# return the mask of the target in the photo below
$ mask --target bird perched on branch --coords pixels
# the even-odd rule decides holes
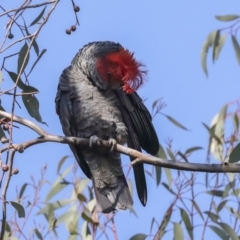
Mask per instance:
[[[60,77],[56,99],[56,111],[59,116],[63,131],[66,136],[72,136],[89,138],[90,143],[88,148],[83,148],[76,145],[69,145],[78,163],[82,170],[88,178],[92,179],[97,201],[101,211],[105,213],[120,209],[124,210],[131,207],[133,202],[122,168],[121,163],[120,153],[106,149],[94,147],[94,145],[99,139],[108,140],[110,144],[127,144],[131,148],[141,151],[141,148],[153,155],[157,154],[159,148],[159,144],[157,135],[151,121],[151,116],[136,91],[143,83],[146,72],[143,65],[135,59],[134,54],[117,43],[106,41],[101,42],[93,42],[86,45],[79,51],[72,61],[71,65],[65,69]],[[141,202],[145,207],[147,200],[147,188],[143,164],[138,164],[133,166],[137,192]]]

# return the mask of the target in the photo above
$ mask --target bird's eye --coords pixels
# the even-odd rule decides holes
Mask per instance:
[[[108,78],[111,78],[111,74],[112,76],[111,72],[108,72],[107,74]]]

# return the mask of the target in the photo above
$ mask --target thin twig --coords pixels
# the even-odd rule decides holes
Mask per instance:
[[[7,202],[6,199],[6,195],[10,180],[12,175],[12,171],[13,161],[16,150],[14,148],[11,152],[9,160],[9,167],[8,174],[2,194],[2,223],[0,239],[3,239],[5,231],[5,227],[7,214],[7,210],[6,206]]]

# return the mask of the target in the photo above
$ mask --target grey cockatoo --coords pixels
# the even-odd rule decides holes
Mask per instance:
[[[143,83],[146,71],[142,70],[143,65],[134,58],[134,54],[124,48],[118,43],[107,41],[103,42],[93,42],[86,45],[79,51],[72,61],[71,65],[65,69],[60,77],[56,99],[56,110],[58,114],[62,125],[63,131],[66,136],[75,136],[79,137],[90,138],[90,145],[99,139],[108,140],[113,144],[125,144],[141,152],[141,148],[154,156],[158,151],[159,147],[158,138],[151,121],[151,116],[136,91]],[[79,165],[87,177],[92,179],[97,201],[101,211],[105,213],[108,213],[117,209],[126,209],[131,207],[133,202],[122,168],[120,154],[116,152],[98,148],[93,146],[86,148],[74,145],[69,145]],[[147,190],[143,164],[138,164],[133,166],[137,191],[140,201],[145,207],[147,199]]]

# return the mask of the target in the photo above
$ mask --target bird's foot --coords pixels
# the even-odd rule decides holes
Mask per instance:
[[[89,140],[89,147],[92,148],[93,146],[99,144],[97,143],[101,144],[102,142],[102,140],[95,135],[94,135],[90,137]]]
[[[110,152],[113,152],[117,144],[117,141],[113,138],[109,138],[108,143],[109,141],[110,148]]]

